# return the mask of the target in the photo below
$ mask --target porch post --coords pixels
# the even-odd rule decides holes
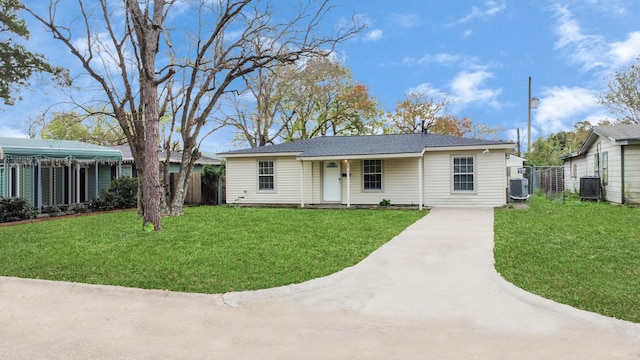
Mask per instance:
[[[73,194],[73,170],[71,160],[68,165],[68,171],[67,169],[68,175],[68,200],[67,198],[68,204],[72,204]]]
[[[304,161],[302,160],[300,160],[301,167],[300,174],[300,207],[303,208],[304,208]]]
[[[39,157],[37,161],[38,173],[38,180],[37,178],[38,184],[38,191],[37,195],[38,199],[38,205],[37,203],[38,209],[38,213],[42,213],[42,171],[41,160]]]
[[[347,208],[351,208],[350,193],[351,193],[350,188],[350,161],[348,160],[346,160],[346,173],[347,187],[346,192],[347,190]]]
[[[419,197],[419,210],[423,210],[424,185],[423,187],[423,157],[421,156],[418,160],[418,183],[419,189],[418,193]]]
[[[4,176],[3,182],[2,197],[7,198],[9,197],[9,175],[8,160],[6,154],[3,160],[3,178]]]
[[[79,202],[81,196],[81,189],[80,182],[81,184],[80,175],[80,165],[77,161],[76,164],[76,200],[74,201]]]
[[[99,192],[99,163],[97,159],[95,161],[95,189],[94,198],[95,200],[98,196]]]

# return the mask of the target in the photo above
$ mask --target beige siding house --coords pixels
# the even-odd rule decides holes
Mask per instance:
[[[612,126],[598,126],[593,128],[579,151],[564,157],[564,168],[565,186],[567,190],[580,192],[580,183],[582,177],[597,177],[600,184],[601,198],[607,201],[624,204],[625,203],[640,204],[640,125],[616,125]]]
[[[435,206],[500,206],[506,203],[506,152],[515,146],[511,142],[472,139],[433,134],[403,134],[339,137],[322,137],[269,146],[226,152],[217,155],[227,160],[227,199],[228,203],[253,204],[294,204],[302,207],[313,204],[372,205],[379,204],[384,198],[394,205]]]

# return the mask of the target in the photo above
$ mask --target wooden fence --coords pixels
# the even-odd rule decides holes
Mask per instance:
[[[209,205],[220,205],[226,203],[226,199],[225,178],[223,177],[214,179],[213,184],[207,184],[205,183],[201,173],[192,173],[188,188],[185,197],[185,204],[192,205],[204,204]],[[170,187],[172,194],[175,188],[174,184],[176,183],[178,174],[174,173],[170,175]]]

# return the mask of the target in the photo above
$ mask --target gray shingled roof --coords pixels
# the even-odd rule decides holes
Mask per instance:
[[[126,162],[133,162],[134,160],[131,149],[127,143],[123,145],[112,146],[112,148],[120,150],[122,154],[122,160]],[[219,158],[204,154],[194,163],[200,165],[219,165],[221,162]],[[181,163],[182,159],[180,152],[171,152],[170,161],[172,163]],[[159,155],[161,160],[164,160],[166,157],[166,152],[162,151]]]
[[[435,134],[394,134],[388,135],[342,136],[320,137],[286,143],[219,153],[219,156],[249,154],[287,153],[299,154],[298,157],[342,156],[355,155],[401,154],[410,153],[419,153],[426,148],[504,145],[512,145],[514,142],[475,139]]]
[[[640,140],[640,125],[611,125],[607,126],[598,126],[594,127],[594,131],[598,132],[613,139],[617,141],[628,140]]]

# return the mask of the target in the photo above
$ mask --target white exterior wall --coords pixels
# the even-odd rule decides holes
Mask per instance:
[[[279,204],[300,204],[301,200],[300,194],[301,190],[300,182],[301,178],[301,161],[291,157],[271,157],[249,158],[227,158],[227,165],[226,194],[228,203]],[[258,160],[274,160],[275,174],[275,191],[258,191],[258,185],[257,164]],[[304,162],[304,199],[307,204],[311,202],[312,196],[312,162]]]
[[[424,177],[425,181],[425,205],[430,206],[503,206],[506,202],[506,162],[505,158],[506,154],[504,150],[493,150],[485,154],[480,151],[476,152],[426,152],[425,157]],[[452,156],[475,156],[475,181],[476,191],[472,193],[454,192],[452,188],[452,160]]]
[[[493,150],[484,155],[482,151],[460,152],[425,152],[423,168],[424,206],[503,206],[506,201],[505,150]],[[292,156],[275,157],[227,158],[227,203],[262,204],[300,204],[301,161]],[[410,158],[383,159],[383,189],[379,191],[363,191],[362,160],[350,160],[350,204],[355,205],[378,205],[382,199],[389,199],[392,205],[418,205],[420,200],[419,177],[420,157]],[[459,156],[475,156],[476,191],[472,194],[452,192],[452,154]],[[304,204],[322,204],[322,161],[304,161]],[[258,191],[257,168],[257,160],[275,160],[275,191]],[[342,176],[341,189],[342,204],[347,204],[347,178]],[[346,162],[341,160],[342,174],[346,174]]]
[[[566,189],[572,191],[579,192],[580,188],[580,178],[584,176],[594,176],[599,174],[596,171],[595,155],[599,150],[600,156],[600,166],[599,173],[602,179],[602,153],[608,152],[608,184],[603,186],[603,193],[604,199],[611,202],[622,203],[622,150],[620,145],[613,145],[609,139],[600,137],[589,149],[585,155],[580,157],[565,160],[565,181]],[[625,164],[624,175],[625,186],[624,187],[624,197],[625,203],[636,204],[640,204],[640,145],[628,145],[624,147],[624,160]],[[575,164],[578,171],[574,173],[572,169]]]
[[[410,158],[382,159],[382,190],[377,191],[371,190],[363,190],[362,160],[350,160],[351,177],[350,181],[351,195],[351,204],[378,204],[384,199],[389,199],[392,205],[419,205],[419,189],[418,184],[419,168],[419,158]],[[347,179],[343,177],[342,182],[342,200],[345,205],[347,201],[346,193],[347,191]],[[346,171],[343,164],[343,173]]]
[[[593,176],[593,170],[590,175],[587,175],[587,162],[585,157],[574,158],[565,160],[563,169],[564,171],[565,187],[566,191],[579,192],[580,184],[580,177],[587,176]]]
[[[625,203],[634,204],[640,204],[640,145],[627,145],[624,150],[625,174],[624,172],[625,180]]]

